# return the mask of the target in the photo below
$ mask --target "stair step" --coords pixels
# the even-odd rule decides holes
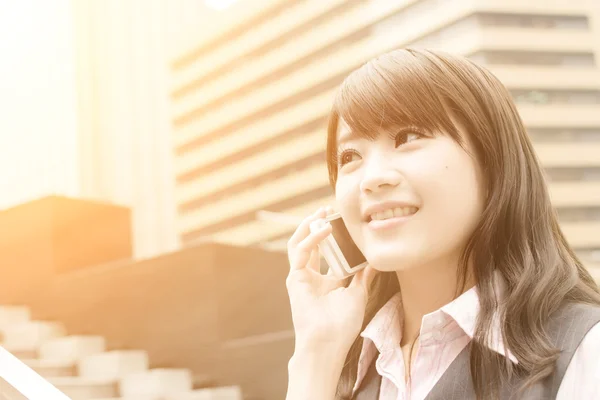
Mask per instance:
[[[31,320],[31,317],[29,308],[24,306],[0,306],[0,328],[10,324],[21,323],[26,322]]]
[[[21,360],[32,359],[37,359],[38,355],[38,347],[24,348],[21,346],[13,346],[2,343],[0,346],[16,357]]]
[[[94,398],[94,400],[162,400],[164,399],[159,397],[153,396],[137,396],[133,397],[120,397]]]
[[[192,375],[190,370],[186,369],[153,369],[149,371],[134,373],[123,378],[120,383],[120,390],[123,397],[149,396],[150,397],[154,396],[163,397],[169,394],[188,392],[192,391]]]
[[[43,343],[39,350],[39,358],[41,359],[62,361],[69,362],[74,364],[85,357],[91,355],[104,352],[106,350],[105,339],[101,336],[67,336],[63,337],[50,339]]]
[[[10,351],[15,351],[24,350],[29,351],[33,349],[37,350],[45,342],[51,339],[65,336],[66,332],[63,325],[55,322],[37,321],[24,322],[7,325],[2,328],[4,340],[3,341],[3,347]]]
[[[184,393],[176,393],[164,396],[164,400],[243,400],[241,388],[238,386],[228,386],[224,387],[219,387],[199,389]]]
[[[78,371],[80,376],[83,377],[95,379],[118,380],[130,374],[147,371],[149,367],[148,355],[145,351],[137,350],[125,350],[123,351],[112,351],[95,354],[87,356],[81,359],[78,364]]]
[[[88,400],[102,398],[116,397],[119,395],[118,390],[118,385],[116,381],[108,380],[84,378],[80,377],[54,377],[47,380],[73,400]]]
[[[74,364],[70,362],[52,360],[30,359],[21,359],[21,361],[27,365],[35,371],[40,375],[46,379],[54,377],[58,377],[75,376],[76,368]]]
[[[162,398],[158,397],[138,396],[136,397],[120,397],[100,398],[96,398],[93,400],[163,400]]]

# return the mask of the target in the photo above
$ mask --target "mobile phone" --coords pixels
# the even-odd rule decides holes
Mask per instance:
[[[332,226],[332,233],[319,243],[319,249],[334,275],[340,277],[347,277],[352,275],[365,268],[368,264],[365,257],[355,244],[350,235],[342,218],[339,213],[335,213],[324,218],[311,223],[310,228],[312,232],[316,231],[328,221]]]

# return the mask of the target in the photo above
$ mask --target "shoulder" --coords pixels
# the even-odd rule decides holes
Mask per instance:
[[[559,361],[564,367],[580,364],[585,364],[587,369],[588,364],[591,362],[600,367],[600,359],[597,357],[589,357],[593,354],[600,354],[600,352],[591,350],[600,350],[600,306],[578,303],[566,303],[559,310],[551,319],[549,326],[549,333],[555,344],[562,352],[561,358]]]
[[[597,343],[600,339],[600,329],[598,324],[600,323],[600,306],[580,303],[565,303],[558,311],[551,320],[549,327],[550,333],[554,338],[555,342],[561,350],[569,352],[575,352],[582,346],[586,347],[593,343]]]
[[[598,321],[593,323],[592,327],[588,331],[583,338],[576,351],[574,357],[579,353],[590,351],[595,350],[588,354],[596,354],[595,361],[596,365],[600,366],[600,358],[597,356],[600,355],[600,321]],[[598,311],[600,314],[600,307],[598,307]]]
[[[600,321],[593,322],[591,327],[587,332],[577,347],[569,363],[561,384],[557,399],[588,398],[600,398],[600,359],[598,355],[600,355]],[[589,311],[586,313],[582,313],[580,318],[590,318],[600,312],[600,307],[584,306]]]
[[[575,355],[577,355],[577,352],[586,351],[586,349],[598,349],[594,352],[596,355],[596,362],[600,367],[600,358],[597,356],[600,355],[600,320],[592,326],[582,340],[577,349]]]
[[[580,303],[574,303],[570,302],[564,304],[553,314],[548,322],[548,328],[555,333],[558,337],[563,339],[574,335],[583,338],[593,326],[600,322],[600,306]],[[578,334],[574,333],[578,330]]]

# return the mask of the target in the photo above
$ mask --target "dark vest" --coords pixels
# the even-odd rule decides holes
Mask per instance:
[[[548,321],[547,330],[552,344],[562,351],[556,363],[554,373],[543,380],[539,381],[518,398],[528,400],[551,400],[555,399],[564,375],[575,351],[589,330],[600,321],[600,307],[581,304],[567,304],[559,309]],[[470,370],[470,344],[463,349],[440,378],[427,396],[426,400],[476,400]],[[373,361],[353,400],[378,400],[381,383],[381,377],[375,369],[375,361]],[[514,399],[521,382],[515,382],[501,387],[500,399]]]

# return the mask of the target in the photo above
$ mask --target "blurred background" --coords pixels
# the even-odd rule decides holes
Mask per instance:
[[[511,90],[548,176],[552,198],[567,238],[596,279],[600,277],[600,0],[149,0],[0,0],[0,305],[0,328],[4,346],[74,399],[131,398],[152,400],[231,399],[277,400],[285,397],[288,361],[293,349],[293,332],[284,282],[288,267],[285,245],[298,219],[333,201],[325,163],[325,126],[334,91],[348,73],[378,54],[404,46],[439,49],[464,55],[488,67]]]

